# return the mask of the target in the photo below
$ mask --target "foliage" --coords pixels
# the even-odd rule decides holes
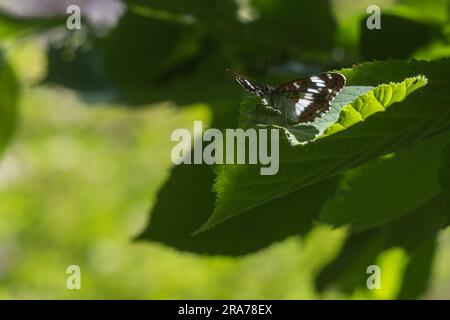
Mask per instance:
[[[427,291],[435,259],[445,256],[439,248],[443,230],[449,223],[450,59],[450,0],[380,0],[382,29],[373,31],[366,27],[368,0],[285,1],[269,0],[139,0],[129,1],[111,0],[108,9],[98,11],[88,0],[81,31],[65,29],[66,12],[59,2],[45,4],[50,16],[38,10],[30,15],[17,14],[30,9],[10,0],[8,5],[0,4],[0,44],[3,54],[0,64],[0,152],[12,142],[0,166],[0,202],[2,211],[12,214],[13,219],[2,218],[0,229],[0,252],[8,252],[7,264],[0,253],[0,272],[6,289],[0,289],[0,297],[43,297],[236,298],[315,298],[319,297],[384,298],[419,298]],[[191,127],[192,120],[202,120],[215,128],[275,127],[281,129],[280,170],[276,176],[261,176],[257,165],[181,165],[170,168],[170,131],[178,127]],[[279,118],[260,109],[256,98],[246,98],[224,71],[226,67],[260,79],[265,73],[271,83],[327,70],[338,70],[346,76],[348,84],[332,103],[332,110],[315,123],[286,126]],[[92,293],[73,294],[59,288],[61,269],[77,260],[86,271],[86,285]],[[366,288],[366,268],[373,263],[383,268],[382,290],[371,291]],[[22,123],[13,140],[20,101]],[[145,211],[152,206],[149,220]],[[107,27],[91,17],[107,22]],[[45,273],[41,280],[33,274]]]

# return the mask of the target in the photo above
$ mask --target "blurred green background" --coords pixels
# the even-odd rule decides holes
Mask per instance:
[[[237,121],[237,106],[244,94],[222,71],[229,66],[259,78],[263,76],[265,56],[269,58],[269,78],[276,79],[295,73],[305,74],[374,59],[399,58],[439,59],[450,55],[449,2],[444,0],[428,1],[378,1],[383,13],[381,30],[370,33],[365,27],[366,9],[372,1],[334,0],[312,5],[310,1],[194,1],[188,5],[178,1],[130,1],[117,6],[118,1],[100,1],[110,9],[108,18],[95,20],[97,8],[83,22],[83,29],[70,31],[65,28],[65,15],[54,1],[30,1],[41,5],[26,13],[27,1],[1,1],[0,37],[2,53],[1,124],[9,141],[0,161],[0,299],[70,298],[79,299],[301,299],[332,298],[391,298],[395,296],[395,275],[380,293],[344,295],[333,289],[318,294],[315,289],[315,277],[338,253],[345,238],[345,230],[318,226],[304,238],[292,237],[255,253],[242,257],[206,256],[183,252],[153,242],[133,241],[146,227],[157,193],[170,175],[170,135],[175,128],[191,128],[193,120],[203,120],[224,127]],[[448,230],[441,233],[428,292],[422,298],[450,298],[450,234]],[[66,268],[70,265],[81,266],[81,290],[68,290]],[[400,270],[398,252],[392,251],[383,261],[394,274]],[[95,8],[92,1],[80,1],[81,8]]]

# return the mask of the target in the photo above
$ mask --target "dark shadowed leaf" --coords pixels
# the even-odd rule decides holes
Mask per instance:
[[[337,186],[337,179],[331,179],[303,190],[278,199],[229,221],[215,228],[197,235],[191,235],[210,213],[214,206],[214,196],[212,189],[214,178],[212,168],[206,165],[181,165],[173,168],[170,179],[159,192],[156,204],[152,211],[150,224],[138,239],[156,241],[183,250],[201,253],[216,254],[239,255],[250,253],[293,235],[302,235],[309,231],[325,200],[334,193]]]

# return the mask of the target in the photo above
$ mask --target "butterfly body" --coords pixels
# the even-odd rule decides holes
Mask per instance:
[[[319,118],[331,109],[331,102],[342,89],[345,86],[346,80],[343,74],[337,73],[323,73],[290,81],[275,88],[264,84],[261,84],[251,79],[236,73],[232,72],[237,82],[248,91],[260,97],[263,104],[278,110],[282,113],[288,123],[292,124],[312,122]]]

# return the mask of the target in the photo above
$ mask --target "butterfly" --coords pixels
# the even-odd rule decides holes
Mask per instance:
[[[295,124],[312,122],[321,117],[331,109],[331,102],[343,88],[346,82],[345,76],[339,73],[322,73],[290,81],[280,85],[275,88],[261,83],[232,71],[226,70],[232,73],[237,82],[249,92],[256,95],[261,98],[263,105],[277,109],[285,117],[286,123]]]

